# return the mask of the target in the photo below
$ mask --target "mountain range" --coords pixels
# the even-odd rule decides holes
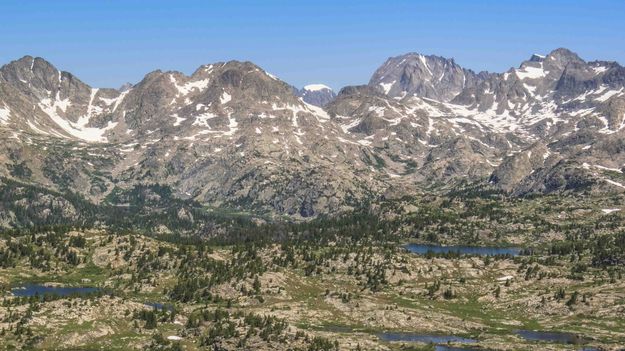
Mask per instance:
[[[61,71],[42,58],[27,56],[0,67],[0,184],[6,187],[12,180],[54,191],[76,193],[95,204],[110,203],[114,194],[150,184],[167,186],[175,198],[192,200],[206,206],[304,218],[350,211],[384,199],[409,195],[429,189],[445,189],[469,182],[497,188],[514,196],[560,192],[621,192],[625,190],[625,68],[613,61],[585,61],[568,49],[557,49],[545,55],[532,55],[529,59],[503,73],[475,72],[460,66],[452,59],[412,53],[390,58],[374,72],[367,85],[345,87],[337,94],[322,84],[311,84],[299,90],[250,62],[229,61],[204,65],[188,76],[179,72],[158,70],[147,74],[140,82],[117,89],[92,88],[68,72]],[[12,226],[14,214],[7,210],[0,218],[1,226]]]

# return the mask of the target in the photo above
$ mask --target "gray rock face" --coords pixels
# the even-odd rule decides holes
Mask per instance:
[[[538,191],[550,191],[575,188],[587,183],[580,181],[580,174],[585,174],[585,179],[594,179],[596,183],[607,184],[619,192],[622,188],[622,181],[609,176],[610,172],[597,172],[596,165],[601,169],[616,167],[620,169],[625,161],[619,151],[609,157],[604,154],[598,157],[587,158],[583,155],[597,149],[598,142],[623,134],[623,126],[625,94],[625,82],[623,78],[623,67],[613,62],[596,61],[587,63],[567,49],[558,49],[543,57],[534,56],[519,67],[497,76],[474,89],[462,93],[452,101],[494,118],[485,122],[497,127],[495,121],[500,120],[499,126],[507,128],[534,144],[504,160],[494,173],[492,180],[506,189],[519,193]],[[537,152],[542,154],[543,161],[536,157]],[[530,163],[525,159],[532,155]],[[535,149],[541,144],[540,150]]]
[[[316,106],[323,107],[334,100],[336,97],[336,93],[330,88],[322,84],[312,84],[306,86],[299,90],[297,90],[297,96],[301,97],[305,102]]]
[[[454,65],[452,61],[415,54],[410,54],[389,59],[373,76],[368,88],[344,88],[334,102],[328,106],[329,113],[346,122],[348,132],[359,134],[371,141],[382,154],[391,153],[389,157],[396,160],[410,156],[417,179],[439,181],[462,176],[481,177],[492,172],[490,180],[504,189],[518,193],[537,191],[555,191],[579,188],[581,174],[596,184],[608,184],[611,190],[621,191],[624,183],[612,172],[599,172],[588,164],[595,164],[601,169],[620,169],[625,161],[619,152],[613,155],[615,161],[606,155],[584,162],[577,153],[579,149],[594,150],[598,141],[623,135],[625,91],[622,67],[616,63],[602,61],[586,62],[568,49],[557,49],[545,56],[535,55],[516,68],[501,74],[481,73],[476,76]],[[459,77],[474,77],[463,87],[458,85]],[[562,181],[573,182],[576,186],[554,186]],[[449,77],[448,83],[443,79],[433,81],[431,77]],[[440,96],[440,91],[455,92],[446,96]],[[420,141],[422,150],[416,145],[415,140]],[[448,67],[443,75],[440,67]],[[385,144],[375,144],[378,139]]]
[[[475,86],[488,77],[487,73],[477,74],[470,70],[465,69],[456,64],[454,60],[432,55],[423,55],[415,53],[411,53],[390,58],[374,73],[369,82],[370,86],[374,87],[388,96],[396,98],[402,98],[408,96],[424,97],[440,101],[449,101],[465,89]]]
[[[204,204],[306,218],[321,214],[345,212],[399,189],[409,193],[422,187],[452,185],[461,180],[489,181],[512,193],[584,190],[601,191],[624,191],[625,183],[622,171],[625,161],[625,69],[615,62],[586,62],[567,49],[558,49],[545,56],[535,55],[517,67],[500,74],[486,73],[476,74],[457,65],[453,60],[412,54],[390,59],[374,74],[368,85],[343,88],[337,96],[323,87],[309,88],[302,98],[292,86],[272,76],[253,63],[233,61],[200,66],[190,77],[179,72],[153,71],[139,82],[119,90],[91,88],[69,73],[60,71],[45,60],[28,56],[0,67],[0,176],[34,184],[55,190],[78,192],[93,202],[101,202],[116,188],[131,188],[138,184],[160,184],[170,187],[177,197],[194,199]]]

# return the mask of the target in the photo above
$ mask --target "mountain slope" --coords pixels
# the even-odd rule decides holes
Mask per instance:
[[[534,55],[518,67],[501,74],[481,73],[456,95],[441,96],[440,92],[454,88],[458,91],[458,84],[446,84],[431,77],[445,77],[450,82],[465,81],[466,70],[458,68],[441,72],[441,67],[452,67],[453,61],[416,54],[409,54],[388,60],[373,76],[368,89],[360,89],[356,95],[353,89],[344,89],[335,102],[328,107],[331,115],[342,116],[351,131],[375,140],[380,139],[400,149],[419,141],[430,151],[410,151],[411,156],[417,155],[417,172],[435,181],[450,176],[479,176],[491,173],[490,181],[513,193],[545,192],[579,188],[580,184],[607,187],[609,191],[621,191],[623,184],[618,172],[598,172],[583,164],[596,165],[601,169],[620,169],[625,161],[620,150],[613,142],[623,135],[625,87],[623,67],[613,62],[586,62],[568,49],[558,49],[545,56]],[[599,145],[605,144],[617,153],[609,155]],[[405,155],[404,150],[394,151],[394,159]],[[481,172],[477,173],[468,165],[476,166]]]
[[[26,57],[2,68],[4,100],[10,100],[8,117],[2,126],[3,137],[10,141],[4,145],[3,175],[31,181],[59,190],[77,190],[94,201],[102,201],[113,189],[130,187],[138,183],[159,183],[171,186],[179,197],[195,199],[209,205],[246,208],[309,217],[317,214],[350,209],[371,196],[374,181],[368,176],[363,162],[350,156],[362,153],[357,143],[341,137],[342,132],[320,108],[307,104],[293,94],[290,87],[249,62],[231,62],[202,66],[188,77],[181,73],[154,71],[127,91],[93,89],[66,73],[60,72],[43,60]],[[29,62],[36,62],[31,75]]]

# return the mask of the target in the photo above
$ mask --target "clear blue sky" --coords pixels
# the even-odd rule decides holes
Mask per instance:
[[[0,63],[4,64],[27,54],[45,57],[60,69],[72,72],[85,82],[96,87],[117,87],[126,82],[136,83],[147,73],[155,69],[178,70],[188,74],[202,64],[233,59],[252,61],[289,83],[300,86],[310,83],[325,83],[336,89],[346,85],[366,83],[373,72],[387,57],[409,52],[416,52],[452,57],[462,66],[476,70],[503,71],[529,57],[533,53],[546,53],[558,47],[570,48],[586,60],[603,59],[625,63],[625,0],[563,1],[494,1],[402,1],[398,0],[360,1],[271,1],[206,0],[202,1],[90,1],[1,0],[0,5]]]

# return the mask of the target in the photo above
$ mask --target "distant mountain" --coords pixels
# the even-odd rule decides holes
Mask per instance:
[[[297,91],[297,95],[301,97],[305,102],[317,106],[322,107],[326,105],[332,101],[336,98],[336,93],[329,87],[325,85],[321,84],[310,84]]]
[[[619,142],[623,133],[625,93],[624,68],[614,62],[586,62],[568,49],[557,49],[545,56],[534,55],[518,67],[501,74],[481,73],[477,75],[458,67],[450,60],[416,54],[410,54],[390,59],[374,74],[368,88],[343,89],[334,103],[327,107],[331,115],[342,117],[347,131],[360,135],[388,154],[389,159],[400,160],[421,153],[417,160],[416,173],[429,180],[437,180],[449,176],[483,176],[491,173],[490,181],[506,189],[517,193],[557,191],[591,186],[621,191],[623,187],[620,170],[625,162]],[[612,149],[615,153],[609,157],[604,148]]]
[[[465,89],[475,86],[488,77],[486,72],[477,74],[470,70],[460,67],[454,60],[432,55],[424,55],[416,53],[411,53],[390,58],[379,68],[375,71],[368,84],[388,96],[395,98],[403,98],[409,96],[423,97],[445,102],[449,101]]]
[[[131,89],[133,86],[133,84],[128,82],[124,84],[118,89],[120,92],[124,92]]]
[[[503,73],[474,73],[449,59],[412,53],[390,59],[374,73],[368,85],[342,88],[337,97],[327,86],[312,84],[299,91],[250,62],[231,61],[204,65],[188,76],[179,72],[152,71],[139,82],[120,89],[93,88],[41,58],[27,56],[0,67],[0,176],[53,190],[77,192],[94,204],[113,203],[123,197],[113,195],[147,184],[158,184],[171,189],[173,197],[196,200],[203,205],[301,217],[340,213],[373,203],[379,199],[414,193],[431,187],[451,187],[463,181],[488,183],[515,194],[573,191],[625,191],[625,69],[616,62],[598,61],[586,62],[567,49],[557,49],[545,56],[537,55]],[[10,227],[10,212],[1,223]]]
[[[0,68],[0,137],[3,141],[0,151],[0,175],[39,184],[60,191],[77,191],[95,202],[107,201],[110,194],[118,189],[131,189],[135,184],[156,183],[170,186],[179,198],[192,198],[204,204],[267,211],[307,217],[323,213],[349,210],[371,195],[370,180],[367,175],[353,176],[356,170],[366,171],[366,165],[348,155],[359,154],[357,143],[343,138],[342,132],[322,109],[306,103],[294,94],[290,86],[251,63],[234,61],[201,66],[190,77],[178,72],[153,71],[127,91],[91,88],[69,73],[60,71],[41,58],[24,57]]]

